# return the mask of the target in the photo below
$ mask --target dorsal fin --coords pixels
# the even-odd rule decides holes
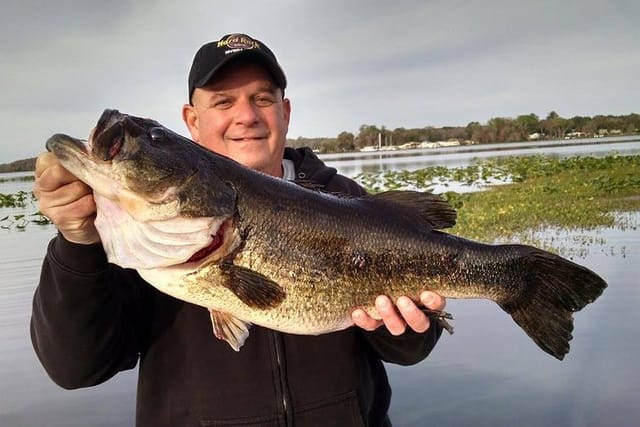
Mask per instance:
[[[432,193],[404,190],[391,190],[364,197],[370,198],[375,201],[381,201],[387,204],[394,204],[402,207],[415,214],[422,220],[426,222],[435,229],[449,228],[455,225],[457,214],[455,209],[449,205],[449,203],[440,196]]]
[[[455,226],[457,215],[456,210],[445,200],[440,196],[432,193],[407,190],[391,190],[382,192],[375,194],[367,194],[363,196],[358,196],[341,193],[328,192],[323,184],[318,184],[311,181],[301,180],[296,180],[294,183],[307,189],[327,193],[341,198],[380,201],[387,205],[394,205],[403,207],[406,211],[411,213],[435,229],[441,229]]]

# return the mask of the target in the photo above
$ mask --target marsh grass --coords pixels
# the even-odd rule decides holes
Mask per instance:
[[[25,176],[5,177],[0,177],[0,183],[22,181],[28,182],[29,181],[34,181],[34,178],[35,179],[33,175],[23,175]]]
[[[383,180],[372,174],[356,178],[373,192],[388,188],[411,188],[430,191],[436,183],[452,181],[471,186],[485,185],[498,182],[503,185],[492,185],[484,191],[462,192],[447,192],[443,194],[458,211],[457,225],[448,231],[472,239],[486,241],[506,241],[515,239],[523,242],[541,244],[546,247],[556,246],[557,242],[541,241],[540,231],[545,229],[590,230],[601,227],[638,227],[636,216],[623,215],[619,213],[640,211],[640,156],[623,156],[611,155],[603,158],[589,157],[576,157],[561,159],[545,156],[517,157],[496,161],[482,161],[468,167],[452,169],[440,168],[429,168],[415,171],[385,172]],[[586,235],[583,240],[588,244],[590,239]],[[389,181],[385,187],[382,181]]]

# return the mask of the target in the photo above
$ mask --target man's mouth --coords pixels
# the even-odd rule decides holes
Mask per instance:
[[[267,139],[267,137],[266,136],[262,136],[256,135],[258,136],[253,136],[233,137],[229,137],[228,139],[234,142],[256,141],[262,141]]]

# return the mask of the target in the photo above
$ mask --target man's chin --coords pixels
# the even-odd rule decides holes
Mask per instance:
[[[281,177],[282,172],[281,167],[282,160],[268,152],[262,151],[250,151],[252,152],[232,153],[230,157],[247,167],[270,175]]]

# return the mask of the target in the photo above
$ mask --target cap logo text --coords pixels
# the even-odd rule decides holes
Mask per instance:
[[[230,50],[235,52],[236,51],[248,49],[260,48],[259,43],[248,36],[241,34],[233,34],[224,39],[218,42],[217,47],[226,47]]]

